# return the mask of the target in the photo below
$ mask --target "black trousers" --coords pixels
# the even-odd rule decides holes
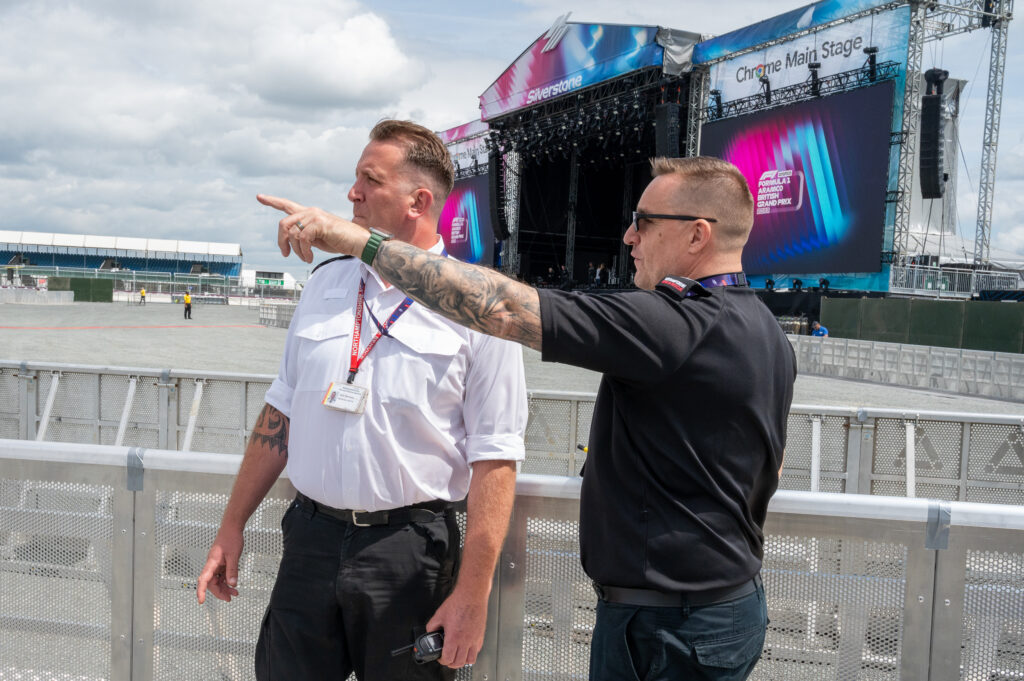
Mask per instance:
[[[191,319],[192,306],[190,302],[184,305],[184,319]]]
[[[362,527],[316,512],[311,505],[295,500],[283,517],[284,550],[278,575],[261,628],[256,651],[256,676],[259,681],[343,681],[353,670],[361,681],[430,680],[454,680],[456,672],[435,662],[416,665],[410,651],[394,658],[390,651],[413,642],[415,636],[424,632],[426,623],[453,588],[458,566],[460,538],[454,511],[449,511],[434,521]]]

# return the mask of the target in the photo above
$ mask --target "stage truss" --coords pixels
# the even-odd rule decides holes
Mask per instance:
[[[1013,0],[949,0],[942,2],[899,0],[741,50],[708,62],[695,69],[691,76],[691,97],[686,129],[688,154],[699,148],[702,123],[707,120],[776,106],[782,90],[773,92],[770,103],[761,95],[731,102],[709,102],[707,69],[715,63],[760,50],[874,14],[891,11],[909,5],[911,16],[901,130],[893,134],[893,143],[900,146],[896,191],[889,192],[887,201],[893,205],[892,250],[883,254],[883,261],[893,263],[893,271],[906,264],[909,256],[909,226],[912,195],[910,189],[920,115],[921,69],[924,44],[981,29],[991,30],[991,49],[981,163],[974,261],[978,267],[988,264],[998,140],[1006,57],[1008,24],[1012,18]],[[822,95],[809,93],[810,82],[789,88],[787,103]],[[835,86],[840,89],[868,84],[859,82]],[[837,76],[863,77],[850,72]]]

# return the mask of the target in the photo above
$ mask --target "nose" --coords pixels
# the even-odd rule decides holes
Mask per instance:
[[[351,187],[347,195],[348,200],[353,203],[357,202],[361,197],[361,192],[358,187],[359,187],[359,181],[357,180]]]
[[[637,239],[638,230],[636,228],[635,221],[628,226],[625,232],[622,241],[627,245],[631,246],[636,243]]]

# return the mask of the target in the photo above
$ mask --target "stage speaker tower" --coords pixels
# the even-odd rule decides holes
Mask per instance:
[[[505,193],[503,189],[503,165],[501,153],[496,150],[491,150],[488,155],[488,177],[489,197],[492,231],[496,240],[503,241],[509,238],[510,234],[504,208]]]
[[[948,71],[937,69],[930,69],[925,73],[926,85],[926,93],[922,98],[921,109],[919,165],[922,195],[923,199],[935,199],[942,198],[947,177],[944,166],[944,141],[945,117],[942,91],[944,82],[948,77]]]
[[[656,155],[660,157],[680,157],[680,104],[671,102],[658,104],[655,109],[655,147]]]

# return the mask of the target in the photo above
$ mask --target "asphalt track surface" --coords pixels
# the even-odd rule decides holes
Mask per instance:
[[[253,374],[276,374],[287,330],[259,326],[257,309],[237,306],[193,305],[193,320],[184,320],[183,305],[151,302],[145,306],[116,303],[76,303],[64,306],[0,304],[0,359],[11,361],[36,361],[95,366],[223,372]],[[798,376],[794,402],[803,405],[814,405],[999,414],[1024,414],[1024,404],[931,391],[816,376]],[[530,390],[596,392],[600,376],[592,372],[560,364],[542,363],[538,352],[524,348],[527,385]]]

